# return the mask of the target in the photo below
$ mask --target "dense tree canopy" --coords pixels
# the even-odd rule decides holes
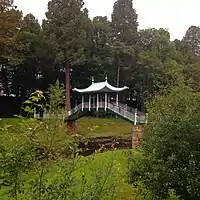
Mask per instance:
[[[171,41],[169,32],[165,28],[157,29],[153,28],[142,30],[138,30],[138,17],[132,0],[117,0],[113,6],[113,10],[110,21],[105,16],[97,16],[92,19],[89,19],[87,10],[84,6],[83,0],[75,0],[77,1],[66,0],[59,1],[53,0],[49,1],[46,17],[41,26],[32,14],[22,17],[22,15],[13,4],[12,0],[1,0],[0,15],[0,32],[1,36],[0,43],[0,77],[1,85],[6,95],[13,94],[20,96],[26,96],[31,92],[38,88],[43,90],[47,90],[48,86],[53,83],[58,79],[61,83],[67,83],[67,95],[69,100],[71,87],[85,87],[89,85],[93,75],[97,81],[103,80],[106,74],[113,85],[122,86],[126,85],[130,87],[127,103],[133,105],[139,109],[144,109],[144,103],[151,100],[155,95],[160,94],[170,86],[175,85],[180,81],[183,81],[194,89],[199,91],[199,76],[200,72],[199,65],[200,61],[199,56],[199,41],[200,39],[199,28],[195,26],[191,26],[182,40]],[[72,92],[71,101],[74,102]]]
[[[39,59],[40,49],[40,40],[41,28],[37,20],[32,14],[28,14],[23,18],[21,27],[18,34],[18,37],[20,41],[20,47],[19,54],[20,52],[21,63],[17,66],[16,66],[12,76],[12,92],[16,95],[23,95],[29,94],[32,90],[36,90],[39,86],[38,83],[40,72],[40,63]]]
[[[157,97],[149,104],[148,104],[149,118],[148,126],[145,128],[143,138],[143,156],[137,159],[133,158],[133,165],[130,171],[130,178],[132,183],[137,184],[140,180],[145,184],[145,187],[151,190],[153,195],[153,199],[167,199],[169,189],[174,189],[181,199],[188,200],[196,200],[200,198],[200,173],[199,169],[200,165],[199,148],[200,140],[199,131],[200,115],[199,108],[200,94],[197,92],[193,92],[190,88],[180,84],[178,87],[173,87],[162,96]]]
[[[0,3],[0,59],[6,58],[4,59],[12,58],[12,57],[14,54],[17,47],[17,44],[19,44],[17,40],[17,33],[21,26],[21,14],[15,7],[12,0],[1,0]]]
[[[185,37],[184,35],[183,41],[187,44],[189,49],[194,53],[199,56],[200,56],[200,28],[196,26],[191,26],[186,32]]]
[[[18,39],[18,34],[19,30],[21,27],[22,14],[18,11],[14,5],[12,0],[0,0],[0,88],[2,87],[3,88],[5,93],[9,94],[10,92],[11,78],[11,74],[13,70],[12,66],[18,65],[21,61],[18,56],[19,46],[20,42]]]
[[[131,45],[136,43],[137,39],[137,32],[138,26],[136,10],[133,7],[133,5],[132,0],[117,0],[114,5],[113,9],[112,18],[112,23],[114,38],[114,40],[117,40],[123,42],[127,45]]]
[[[55,49],[56,54],[55,57],[55,63],[61,66],[59,70],[66,70],[66,86],[67,84],[66,92],[66,96],[68,97],[66,110],[70,110],[70,99],[69,101],[70,95],[70,83],[69,78],[70,80],[69,72],[70,74],[69,66],[75,66],[84,65],[86,58],[85,54],[86,50],[87,36],[87,31],[86,33],[88,19],[87,16],[87,12],[82,10],[84,4],[82,0],[78,0],[74,1],[70,0],[63,0],[61,1],[53,0],[48,3],[48,11],[46,14],[47,20],[44,20],[43,24],[43,28],[46,40],[51,40],[51,44],[53,42],[52,48]]]
[[[95,76],[98,74],[100,77],[98,78],[104,78],[105,74],[107,74],[112,77],[112,57],[111,53],[112,35],[112,30],[110,25],[110,21],[108,21],[107,17],[95,16],[92,22],[92,34],[91,32],[92,37],[91,38],[92,44],[91,59],[92,57],[91,63],[93,71]]]
[[[133,70],[135,62],[135,53],[134,49],[135,49],[134,45],[137,43],[138,37],[138,26],[136,10],[133,7],[133,5],[132,0],[117,0],[114,5],[113,10],[111,27],[112,25],[112,34],[113,32],[112,39],[113,42],[112,47],[113,45],[112,51],[114,62],[113,64],[117,66],[116,75],[117,73],[117,79],[116,84],[118,88],[121,84],[124,84],[130,80],[127,75],[128,74]],[[124,80],[123,82],[119,80]]]

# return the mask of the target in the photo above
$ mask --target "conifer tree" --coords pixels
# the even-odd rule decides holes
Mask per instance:
[[[138,34],[137,32],[138,26],[136,10],[133,8],[133,4],[132,0],[117,0],[114,5],[113,9],[112,18],[113,40],[113,50],[114,62],[117,66],[117,87],[119,87],[120,83],[120,76],[124,70],[127,71],[127,69],[132,70],[134,63],[134,59],[135,55],[134,50],[134,46],[136,43],[138,39]],[[125,74],[123,78],[127,77],[125,72]]]
[[[0,0],[0,77],[1,89],[3,89],[4,93],[8,95],[10,92],[10,87],[11,77],[12,71],[14,66],[18,65],[21,61],[19,58],[18,53],[20,43],[18,39],[18,32],[21,27],[22,13],[17,10],[16,6],[14,6],[13,1],[14,0]]]
[[[66,78],[66,111],[69,111],[71,107],[70,104],[70,67],[71,67],[83,64],[85,61],[85,47],[87,39],[86,28],[88,22],[88,18],[86,10],[82,10],[84,4],[82,0],[51,0],[48,4],[48,11],[46,14],[47,20],[44,20],[43,25],[45,35],[47,40],[52,40],[50,41],[53,45],[52,48],[56,49],[57,54],[55,60],[55,62],[59,63],[62,68],[65,64]]]

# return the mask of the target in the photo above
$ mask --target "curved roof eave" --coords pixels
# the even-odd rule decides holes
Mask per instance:
[[[92,83],[89,87],[84,89],[79,89],[75,88],[72,90],[80,93],[87,93],[102,92],[119,92],[129,89],[127,86],[121,88],[117,88],[112,86],[107,82],[101,82],[97,83]]]

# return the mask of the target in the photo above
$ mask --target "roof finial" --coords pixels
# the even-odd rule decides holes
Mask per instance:
[[[106,83],[108,78],[107,77],[107,73],[105,79]]]
[[[92,83],[94,83],[94,77],[92,77]]]

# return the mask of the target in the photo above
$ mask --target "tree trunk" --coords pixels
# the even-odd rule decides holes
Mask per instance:
[[[65,108],[67,113],[69,113],[67,112],[71,110],[70,92],[70,65],[68,61],[66,64],[66,95]]]
[[[118,57],[118,61],[117,74],[117,87],[119,87],[120,79],[120,59]]]

